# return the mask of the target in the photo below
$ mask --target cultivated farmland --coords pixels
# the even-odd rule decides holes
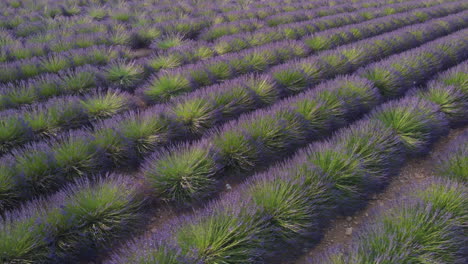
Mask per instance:
[[[317,263],[334,264],[466,263],[468,148],[468,6],[465,0],[182,0],[5,0],[0,2],[0,263],[165,264]]]

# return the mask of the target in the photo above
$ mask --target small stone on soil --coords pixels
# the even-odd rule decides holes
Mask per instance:
[[[424,175],[420,173],[416,173],[415,176],[415,177],[419,179],[424,178]]]
[[[346,230],[345,234],[349,236],[352,235],[353,229],[352,227],[348,227],[350,228],[346,228]]]
[[[347,216],[346,219],[346,221],[350,222],[351,220],[352,222],[352,217],[351,216]]]

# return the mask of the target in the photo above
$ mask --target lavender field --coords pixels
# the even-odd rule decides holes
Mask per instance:
[[[345,264],[468,263],[467,233],[468,126],[468,1],[464,0],[17,0],[1,0],[0,5],[0,264],[54,263],[105,264],[239,264],[248,263]],[[354,230],[347,228],[338,242],[328,238],[339,219],[353,219],[364,214],[369,217]],[[419,163],[424,164],[423,176],[411,179],[398,192],[389,187],[401,180],[402,170]],[[370,206],[377,195],[398,197],[376,209]]]

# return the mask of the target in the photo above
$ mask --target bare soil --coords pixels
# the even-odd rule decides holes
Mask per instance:
[[[380,207],[384,206],[395,201],[406,191],[409,184],[421,184],[434,177],[433,170],[434,162],[437,154],[444,150],[448,143],[465,131],[468,131],[468,127],[452,129],[448,135],[437,141],[428,155],[418,158],[411,159],[401,170],[399,174],[393,177],[391,182],[384,191],[373,196],[366,207],[351,216],[345,217],[341,217],[332,221],[320,242],[306,253],[297,259],[283,261],[284,264],[306,264],[308,258],[318,255],[323,252],[329,247],[335,245],[341,245],[345,248],[349,246],[352,241],[352,233],[359,232],[362,227],[362,223],[367,222],[370,214]]]

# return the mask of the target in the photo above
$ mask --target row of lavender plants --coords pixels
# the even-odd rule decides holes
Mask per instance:
[[[11,29],[15,29],[22,25],[30,23],[39,22],[37,26],[39,29],[56,28],[62,26],[55,22],[59,18],[71,18],[76,20],[90,18],[96,21],[108,20],[133,25],[179,19],[187,16],[194,17],[214,17],[213,23],[219,23],[226,20],[233,21],[248,18],[262,18],[265,16],[302,9],[308,9],[324,5],[328,5],[330,1],[265,1],[263,6],[256,5],[244,6],[239,5],[233,8],[223,8],[222,3],[214,4],[213,1],[205,1],[195,4],[188,1],[185,2],[165,4],[160,1],[151,4],[156,4],[156,7],[150,5],[149,1],[131,1],[116,3],[112,3],[108,2],[103,4],[89,3],[80,5],[75,3],[71,8],[66,7],[62,1],[56,1],[55,6],[50,4],[42,10],[26,10],[22,13],[20,8],[8,9],[3,9],[2,15],[5,18],[0,25],[2,27]],[[334,1],[333,4],[345,1]]]
[[[85,29],[83,24],[79,24],[78,31],[67,28],[58,32],[62,38],[56,41],[57,35],[47,31],[45,36],[34,36],[35,43],[32,43],[27,46],[19,43],[3,48],[1,54],[4,60],[15,58],[25,59],[34,56],[46,55],[49,51],[63,51],[68,50],[74,47],[82,48],[98,44],[118,44],[122,45],[126,44],[135,47],[144,47],[149,45],[152,39],[156,39],[163,34],[190,34],[183,30],[188,30],[192,31],[197,28],[201,29],[209,26],[205,23],[198,23],[198,27],[193,21],[184,26],[179,26],[180,21],[170,21],[170,23],[166,23],[168,28],[162,28],[154,27],[150,30],[147,28],[128,29],[121,24],[95,24],[90,21],[88,32],[93,34],[88,37],[75,37],[77,33],[81,33]],[[249,19],[239,21],[235,23],[219,24],[214,27],[208,28],[202,32],[202,36],[226,35],[234,32],[256,30],[261,24],[259,21]],[[161,43],[166,44],[183,38],[177,35],[172,37],[156,41],[155,46],[165,48]],[[334,12],[342,12],[346,10],[332,9],[327,12],[320,12],[324,15],[328,15]],[[321,4],[309,4],[307,8],[313,8]],[[38,43],[38,37],[41,42],[47,41],[47,45]],[[67,37],[68,41],[64,41],[63,36]],[[34,27],[29,30],[34,32]]]
[[[119,35],[115,37],[118,38],[114,41],[116,42],[125,43],[131,40],[128,39],[132,39],[132,37],[127,35],[128,34],[123,33],[123,35],[117,34]],[[152,32],[151,30],[149,34],[148,31],[143,31],[145,32],[153,37],[156,37],[153,35],[158,34],[160,34],[159,31],[158,31],[151,33]],[[135,37],[133,42],[139,42],[138,39],[139,39],[138,35]],[[83,42],[87,42],[83,44],[85,45],[90,44],[88,41],[84,40],[81,41]],[[19,52],[22,54],[29,53],[26,51],[22,51],[24,52]],[[62,42],[61,46],[67,46],[67,44],[63,44]],[[170,39],[170,41],[175,41],[172,39]],[[144,42],[146,41],[144,40],[140,40]],[[167,41],[161,41],[164,43]],[[97,27],[100,28],[102,27]],[[22,56],[21,54],[20,56]],[[192,26],[193,28],[193,25]]]
[[[224,36],[234,34],[241,32],[248,32],[256,30],[260,28],[277,26],[281,24],[286,24],[300,21],[309,20],[319,17],[332,15],[340,13],[351,12],[364,7],[370,7],[368,2],[361,2],[363,3],[349,4],[345,4],[328,7],[316,8],[309,10],[300,10],[292,12],[281,13],[266,17],[260,25],[256,20],[241,20],[234,22],[228,22],[215,25],[212,27],[207,29],[200,34],[199,39],[207,41],[212,41]],[[376,2],[372,2],[377,6],[386,4],[386,0]]]
[[[270,66],[281,62],[280,57],[274,53],[283,43],[296,43],[297,49],[295,58],[312,54],[312,51],[301,41],[294,42],[291,40],[284,42],[278,42],[246,50],[236,53],[232,53],[224,56],[218,57],[177,68],[157,73],[155,76],[150,79],[147,85],[142,87],[137,90],[137,94],[141,94],[141,96],[151,103],[166,101],[171,98],[180,94],[195,90],[201,87],[219,82],[224,80],[233,78],[245,72],[258,71],[256,72],[265,71]],[[365,34],[363,38],[372,36],[374,34]],[[376,30],[375,34],[381,34],[380,30]],[[445,19],[450,19],[457,16],[455,15]],[[458,15],[464,16],[463,12]],[[363,39],[357,37],[354,39]],[[285,52],[280,50],[282,54]]]
[[[29,79],[27,83],[14,84],[7,87],[0,88],[0,109],[12,108],[42,100],[58,95],[81,93],[85,91],[91,86],[95,86],[96,73],[101,72],[100,70],[86,67],[76,71],[78,76],[68,77],[62,81],[51,75],[46,78],[42,77]],[[179,48],[157,56],[151,59],[142,66],[131,63],[112,66],[110,70],[105,69],[103,73],[105,76],[107,71],[111,71],[114,76],[112,78],[118,80],[125,85],[125,89],[132,88],[138,81],[142,81],[143,71],[143,67],[149,68],[148,72],[159,69],[176,67],[186,63],[213,56],[214,52],[208,47],[196,42],[191,42],[186,45],[192,45],[194,49],[185,49],[188,48],[185,44]],[[419,10],[418,13],[398,18],[393,15],[382,21],[378,20],[365,26],[381,30],[375,30],[374,35],[401,26],[423,21],[429,17],[444,16],[465,6],[462,2],[438,7]],[[336,17],[331,17],[323,21],[327,25],[337,25],[332,21],[341,21]],[[354,28],[349,32],[360,32]],[[418,19],[424,15],[424,19]],[[326,27],[319,27],[322,29],[328,28]],[[367,36],[370,36],[366,29]],[[53,89],[48,86],[53,85]],[[63,90],[58,88],[63,86]],[[77,83],[79,87],[75,87]]]
[[[8,83],[0,86],[0,110],[19,108],[59,96],[68,95],[87,95],[98,87],[103,88],[111,88],[125,90],[131,92],[140,84],[144,81],[149,72],[145,71],[144,67],[139,64],[140,60],[128,58],[119,58],[118,54],[111,50],[112,54],[111,58],[102,59],[98,49],[95,54],[88,54],[93,61],[99,65],[88,65],[76,67],[70,69],[62,70],[55,74],[42,74],[33,78],[12,83]],[[87,51],[95,51],[91,47]]]
[[[332,6],[348,2],[346,1],[327,1],[323,2],[319,1],[297,1],[299,2],[286,4],[277,2],[274,6],[250,8],[248,7],[235,10],[230,10],[227,12],[219,12],[214,20],[214,24],[237,21],[244,19],[259,19],[263,20],[267,17],[277,14],[296,11],[296,10],[300,10],[311,9],[320,6]],[[351,2],[359,2],[359,0]]]
[[[43,56],[53,52],[67,51],[71,49],[87,47],[95,45],[125,45],[135,48],[141,48],[150,47],[150,44],[156,40],[156,47],[160,48],[157,43],[166,41],[167,36],[183,36],[187,34],[194,34],[209,25],[206,21],[201,19],[178,19],[178,20],[155,24],[131,27],[119,24],[104,22],[96,23],[92,21],[82,21],[74,27],[69,27],[46,31],[42,33],[36,33],[27,38],[15,39],[9,33],[5,31],[1,33],[4,45],[2,45],[0,62],[29,58],[35,56]],[[23,26],[25,27],[30,26],[29,31],[35,31],[30,24]]]
[[[93,122],[114,116],[125,111],[136,108],[138,100],[128,93],[117,90],[98,90],[85,96],[70,96],[58,97],[50,100],[44,104],[36,104],[30,107],[26,107],[20,111],[6,111],[0,112],[0,143],[0,153],[6,153],[11,149],[27,142],[47,138],[54,137],[65,130],[88,126]]]
[[[219,261],[249,263],[258,259],[270,245],[271,235],[278,241],[282,239],[295,239],[315,226],[316,217],[324,212],[316,209],[335,208],[334,203],[342,204],[344,209],[365,197],[365,187],[381,184],[404,155],[420,153],[428,147],[431,141],[446,131],[449,122],[436,103],[411,96],[403,100],[390,102],[371,113],[369,117],[336,135],[332,140],[312,146],[298,155],[297,162],[290,162],[291,166],[276,168],[254,178],[243,189],[250,198],[232,194],[225,197],[225,201],[211,204],[206,211],[194,219],[176,221],[174,232],[168,239],[176,239],[181,252],[163,246],[164,250],[153,251],[163,237],[157,236],[142,247],[130,247],[129,254],[133,255],[127,263],[142,263],[149,261],[168,263],[180,263],[181,254],[210,263]],[[4,261],[64,262],[90,255],[113,244],[119,238],[123,238],[145,218],[144,201],[147,194],[145,184],[130,183],[127,177],[110,177],[96,182],[81,180],[75,185],[65,189],[49,199],[31,202],[22,209],[8,213],[1,225],[3,239],[0,243]],[[405,83],[420,83],[436,72],[467,56],[466,34],[465,30],[388,59],[364,68],[362,72],[374,71],[387,62],[392,63],[396,69],[391,76],[395,86],[411,87]],[[358,76],[340,78],[325,84],[318,91],[326,100],[311,108],[321,110],[314,122],[332,118],[321,123],[329,123],[367,112],[382,101],[381,88]],[[270,141],[270,150],[283,149],[294,144],[285,141],[296,139],[306,122],[300,122],[299,126],[285,126],[281,124],[280,133],[263,139]],[[181,166],[172,167],[176,170],[188,164],[201,176],[213,165],[205,156],[197,161],[199,155],[185,155],[186,160],[179,160]],[[284,117],[301,118],[295,112],[296,108],[284,103]],[[313,98],[292,98],[286,102],[300,101],[306,109],[308,100],[313,103]],[[334,102],[332,115],[322,104],[328,102]],[[283,128],[295,128],[293,136],[285,135]],[[243,145],[238,143],[240,155],[234,156],[243,158]],[[339,80],[350,83],[337,88]],[[461,89],[452,97],[463,94]],[[126,258],[115,257],[125,263]],[[399,126],[402,120],[406,121],[404,126]],[[190,259],[188,263],[198,263]],[[194,154],[206,151],[202,149]]]
[[[44,47],[43,50],[37,43],[46,42],[67,36],[73,36],[80,33],[104,33],[109,32],[109,37],[115,42],[119,44],[129,44],[135,47],[146,47],[150,44],[152,39],[156,38],[162,35],[178,34],[188,36],[196,36],[202,31],[207,31],[209,26],[214,22],[209,17],[198,18],[191,13],[188,19],[180,19],[180,17],[176,17],[172,20],[165,21],[156,23],[150,20],[141,19],[133,24],[128,25],[128,14],[121,14],[126,16],[126,20],[122,20],[117,23],[115,21],[105,20],[105,14],[101,14],[102,16],[98,24],[92,19],[81,17],[71,19],[67,17],[59,18],[61,17],[54,18],[51,22],[45,21],[27,22],[19,20],[5,20],[6,23],[14,23],[19,26],[16,33],[19,38],[15,40],[14,34],[11,33],[10,44],[16,44],[16,52],[25,43],[36,44],[36,46],[30,45],[34,52],[39,54],[47,52],[51,48],[54,50],[64,50],[72,48],[74,44],[89,45],[94,41],[102,42],[103,40],[95,36],[86,42],[73,39],[68,43],[60,42],[52,42],[53,47]],[[309,9],[329,4],[326,0],[313,3],[301,3],[290,6],[292,10],[299,9]],[[272,15],[289,9],[287,5],[283,7],[269,10]],[[226,25],[230,28],[237,30],[242,29],[242,26],[236,29],[234,25],[230,27]],[[222,26],[216,30],[222,30]],[[19,55],[25,56],[24,52]],[[244,30],[250,29],[247,26]]]
[[[353,4],[348,4],[338,5],[334,8],[318,8],[310,11],[304,10],[299,10],[292,12],[287,13],[283,13],[275,15],[265,18],[265,22],[266,22],[268,26],[275,26],[294,22],[298,22],[312,19],[317,17],[334,14],[337,11],[342,13],[347,12],[351,12],[359,9],[360,8],[366,8],[377,7],[383,5],[387,3],[392,3],[396,2],[392,0],[388,1],[387,0],[375,2],[369,1],[357,1]]]
[[[93,32],[85,33],[67,30],[66,32],[61,32],[59,37],[49,33],[46,35],[35,35],[35,38],[27,42],[16,42],[2,47],[0,51],[0,62],[4,63],[36,57],[49,55],[55,53],[101,45],[111,46],[118,45],[123,45],[131,47],[145,46],[149,46],[153,40],[161,36],[161,32],[157,30],[148,31],[134,30],[128,30],[120,24],[112,25],[98,24],[102,26],[94,28]]]
[[[362,26],[365,33],[372,29],[377,30],[391,30],[391,24],[395,28],[400,26],[418,22],[423,22],[428,19],[449,14],[447,12],[462,11],[467,5],[459,2],[451,4],[444,4],[431,8],[427,6],[439,5],[440,1],[412,1],[408,3],[392,4],[376,8],[365,9],[352,12],[319,18],[303,22],[287,24],[283,26],[251,32],[232,35],[220,38],[213,43],[199,42],[188,42],[160,53],[149,59],[148,65],[156,70],[177,67],[181,65],[191,63],[214,56],[245,49],[287,39],[298,39],[304,36],[321,31],[350,24],[357,23],[373,19],[367,24],[354,25],[351,32],[358,34]],[[314,50],[317,50],[317,44],[312,44],[317,37],[323,39],[323,36],[310,36],[302,40]],[[408,12],[399,16],[391,14],[400,12]],[[374,18],[376,18],[389,15],[379,20]],[[427,7],[424,9],[418,9],[416,8]],[[382,23],[381,27],[376,23]]]
[[[468,94],[459,86],[436,86],[421,92],[413,90],[402,99],[390,101],[377,108],[361,120],[335,134],[329,140],[309,145],[292,159],[257,175],[240,186],[192,215],[180,217],[161,227],[159,232],[149,235],[141,240],[125,246],[122,253],[116,255],[106,263],[263,263],[267,259],[278,255],[279,249],[289,244],[297,246],[317,238],[330,219],[341,213],[350,213],[359,208],[377,191],[386,185],[408,157],[427,153],[435,140],[448,131],[450,125],[456,125],[447,118],[451,111],[445,111],[448,104],[458,111],[465,111],[465,116],[453,120],[466,123],[466,98]],[[421,251],[432,249],[448,257],[458,250],[443,251],[443,245],[439,252],[435,247],[419,248],[417,244],[405,244],[404,236],[411,238],[414,233],[403,228],[404,237],[387,237],[387,233],[376,232],[374,237],[382,240],[361,241],[358,253],[337,263],[402,263]],[[403,78],[428,74],[433,74],[432,65],[422,51],[430,52],[425,48],[420,48],[420,59],[426,60],[425,66],[413,66],[411,58],[397,66],[407,72]],[[459,103],[454,105],[449,102],[441,105],[425,98],[431,98],[440,93],[446,94]],[[416,233],[423,242],[427,234],[425,230]],[[466,199],[458,192],[452,194],[458,199]],[[463,234],[451,237],[459,243]],[[429,192],[424,197],[438,201]],[[440,243],[437,237],[431,237],[430,242]],[[409,258],[403,254],[399,249],[410,254]],[[464,217],[463,212],[459,210],[458,217]],[[454,244],[458,249],[462,249],[462,244]],[[445,205],[442,198],[439,210]],[[412,224],[431,224],[423,221]],[[395,244],[393,239],[403,239]],[[464,206],[460,202],[458,210]],[[419,211],[406,211],[412,214]]]
[[[179,104],[177,112],[165,106],[158,105],[143,112],[132,112],[102,123],[94,132],[78,131],[67,133],[51,141],[44,141],[16,150],[2,158],[1,175],[3,179],[3,191],[5,199],[1,203],[3,209],[18,204],[17,199],[21,200],[28,199],[37,195],[52,191],[73,178],[117,168],[127,168],[136,163],[149,152],[180,138],[185,139],[197,136],[224,119],[215,119],[219,116],[224,118],[237,112],[245,112],[244,102],[249,102],[238,96],[239,91],[248,96],[252,95],[246,86],[239,86],[232,94],[227,88],[225,96],[214,93],[219,101],[218,107],[212,108],[213,99],[207,101],[198,99]],[[293,94],[303,90],[333,75],[346,73],[379,58],[417,46],[423,43],[456,30],[460,27],[455,23],[447,27],[435,28],[431,23],[417,27],[405,29],[338,49],[332,52],[326,52],[323,56],[311,57],[307,61],[294,63],[290,69],[282,68],[274,71],[273,79],[278,83],[283,75],[290,76],[290,71],[296,71],[297,65],[320,70],[307,72],[312,73],[300,87],[295,83],[284,85],[265,85],[264,78],[251,84],[271,92],[265,93],[265,98],[272,98],[271,103],[278,100],[277,91],[281,91],[285,94]],[[342,54],[351,54],[355,55],[347,61],[341,60],[345,67],[330,68],[324,59],[333,56],[338,57]],[[411,31],[424,32],[424,38],[416,38]],[[385,44],[385,50],[375,43]],[[258,104],[254,99],[250,105],[254,106]],[[457,50],[463,50],[464,45],[460,45]]]
[[[206,19],[198,18],[186,18],[173,21],[171,20],[164,22],[153,24],[145,24],[133,26],[134,27],[119,23],[113,23],[105,21],[97,23],[88,19],[82,19],[76,22],[76,25],[71,25],[43,32],[35,32],[34,24],[26,24],[24,27],[35,33],[27,37],[10,39],[6,44],[23,44],[30,45],[50,42],[55,50],[63,50],[69,48],[74,43],[67,43],[64,41],[71,40],[66,38],[74,35],[81,34],[113,33],[109,36],[116,42],[123,42],[127,39],[132,47],[147,47],[153,39],[165,34],[181,34],[194,35],[209,24]],[[54,19],[62,24],[74,24],[66,19],[55,19]],[[63,38],[63,42],[54,42],[55,39],[59,40]]]
[[[445,157],[439,160],[435,167],[435,171],[438,177],[420,186],[413,186],[404,192],[404,198],[400,198],[398,202],[392,204],[391,208],[385,207],[376,211],[370,220],[363,224],[361,232],[355,235],[350,247],[345,248],[338,246],[328,250],[329,252],[315,259],[311,259],[308,263],[332,263],[336,264],[369,263],[404,263],[417,262],[440,263],[466,263],[466,256],[466,217],[467,191],[466,187],[468,167],[466,160],[468,156],[468,134],[465,130],[465,133],[453,140],[444,152]]]
[[[75,67],[87,65],[104,65],[112,60],[121,57],[128,58],[132,56],[125,47],[117,46],[112,47],[102,46],[97,46],[88,48],[73,50],[38,58],[35,57],[30,59],[0,65],[0,83],[5,83],[29,78],[47,73],[54,73]]]
[[[60,51],[64,51],[75,48],[82,48],[94,45],[129,45],[133,47],[144,47],[149,45],[152,39],[157,39],[154,44],[153,46],[157,48],[164,48],[167,43],[180,41],[182,35],[174,35],[174,32],[154,27],[150,30],[146,27],[136,29],[132,28],[128,29],[123,24],[111,24],[107,23],[95,24],[88,21],[89,28],[84,27],[82,22],[76,30],[71,30],[67,28],[54,33],[46,30],[46,35],[36,34],[32,37],[33,43],[27,43],[15,41],[10,45],[3,47],[0,53],[0,62],[9,60],[29,58],[33,56],[42,56],[47,54],[52,51],[56,52]],[[439,0],[434,2],[426,1],[418,1],[412,5],[407,3],[392,5],[380,10],[380,13],[373,14],[372,9],[367,12],[362,12],[361,20],[396,12],[401,12],[410,5],[414,8],[418,6],[420,7],[434,5],[442,2]],[[201,36],[216,34],[221,35],[233,34],[231,33],[246,30],[243,26],[235,24],[225,26],[217,24],[215,28],[205,29]],[[366,2],[360,5],[367,8],[381,5],[386,3],[378,4],[374,2]],[[276,34],[275,38],[285,38],[292,29],[284,28],[285,36]],[[340,10],[325,12],[313,11],[325,15],[329,15]],[[251,20],[245,20],[247,27],[252,24]],[[311,26],[308,22],[308,28],[318,28],[320,25]],[[163,34],[170,35],[162,39],[157,38]],[[271,35],[275,35],[273,30],[266,30]],[[318,3],[314,5],[309,4],[308,8],[316,7]],[[203,28],[208,25],[200,23],[199,27]],[[191,23],[191,30],[196,27]],[[81,34],[85,29],[88,34]],[[175,21],[171,21],[170,25],[174,25]],[[305,27],[301,22],[298,26]],[[295,31],[300,33],[300,28]],[[231,42],[234,39],[226,39]],[[40,44],[47,41],[47,44]],[[75,36],[80,33],[80,37]],[[242,40],[237,39],[237,43]],[[243,43],[244,47],[248,43]],[[221,43],[225,43],[224,39]]]
[[[214,5],[212,1],[204,1],[195,5],[187,1],[179,4],[175,3],[168,3],[145,1],[102,1],[98,3],[91,1],[82,1],[78,2],[74,1],[68,4],[64,1],[36,1],[32,7],[26,8],[21,8],[26,5],[25,1],[17,2],[21,4],[12,8],[4,7],[1,14],[3,18],[0,26],[11,29],[16,29],[22,24],[38,22],[38,28],[48,27],[52,26],[57,27],[61,26],[54,23],[59,18],[69,18],[74,19],[91,18],[97,21],[101,21],[105,19],[114,20],[122,23],[137,24],[142,21],[151,21],[158,22],[170,19],[175,19],[189,15],[193,17],[203,15],[207,16],[221,12],[229,12],[229,9],[221,10],[222,5]],[[267,5],[276,1],[268,1]],[[230,9],[233,11],[241,7]],[[284,1],[283,4],[288,5]]]
[[[184,26],[183,24],[177,25],[179,23],[183,23],[175,20],[168,23],[164,23],[160,26],[166,25],[172,29],[184,29],[175,31],[160,29],[157,27],[149,27],[151,32],[156,31],[160,33],[152,33],[157,35],[163,32],[176,32],[186,34],[191,33],[184,30],[194,30],[196,24],[200,25],[196,28],[202,29],[211,23],[207,21],[195,24],[193,20],[189,20],[191,23],[190,28],[187,22]],[[308,3],[300,3],[290,6],[283,6],[274,10],[277,12],[271,12],[268,14],[272,15],[279,12],[287,10],[288,11],[300,9],[310,9],[322,5],[331,5],[339,3],[346,3],[344,2],[336,1],[332,3],[325,1],[318,1],[320,2]],[[77,19],[71,20],[67,18],[61,19],[55,18],[53,25],[63,27],[63,24],[72,23],[78,23],[79,30],[85,30],[81,24],[88,23],[91,31],[92,32],[96,30],[106,30],[102,25],[97,25],[90,23],[93,20],[81,19]],[[4,20],[17,25],[21,25],[23,28],[24,34],[33,34],[36,39],[36,33],[41,32],[41,26],[34,23],[29,23],[16,19],[11,19],[9,20]],[[367,8],[378,6],[384,4],[379,2],[368,1],[356,5],[357,8],[359,6]],[[144,35],[148,28],[147,25],[148,21],[140,21],[140,25],[146,25],[147,27],[140,30],[137,32]],[[323,11],[318,13],[321,15],[332,14],[327,11]],[[52,35],[48,33],[48,37],[44,41],[58,35]],[[226,13],[224,17],[229,17],[231,22],[233,17]],[[264,14],[269,12],[262,11],[257,11],[258,14]],[[302,14],[307,18],[314,16],[312,15]],[[59,30],[59,34],[63,35],[65,33]],[[239,14],[245,14],[245,12],[241,13],[237,12]],[[121,22],[126,22],[123,18]],[[248,18],[253,17],[250,14]],[[234,27],[233,30],[239,30]],[[387,1],[392,3],[395,1]],[[389,12],[393,12],[390,8]],[[284,16],[288,16],[287,12]],[[105,14],[101,14],[101,16],[105,16]],[[68,32],[66,33],[70,34],[73,32]],[[280,17],[282,15],[275,15]],[[119,27],[119,24],[115,25]]]
[[[6,68],[10,68],[10,70],[6,72],[9,73],[14,72],[20,70],[22,69],[16,69],[23,67],[20,65],[16,65],[17,63],[15,64],[8,64],[9,67],[4,67]],[[117,42],[126,43],[130,37],[130,36],[123,35],[125,36],[117,36],[115,37],[120,39],[118,40],[114,40]],[[26,73],[27,77],[30,73],[28,72],[32,71],[34,72],[30,74],[36,74],[34,73],[38,71],[38,69],[28,69]],[[83,42],[85,46],[91,43],[85,39],[87,38],[85,38],[80,37],[81,41]],[[15,74],[12,76],[8,74],[5,74],[6,78],[10,80],[11,79],[15,79]],[[205,49],[199,49],[202,53],[206,54],[207,52],[210,53]],[[20,53],[24,55],[30,53],[27,51],[23,50]],[[150,32],[145,34],[150,34],[153,38],[153,34],[159,34],[156,32],[151,33],[152,32],[151,30]],[[169,42],[173,42],[175,40],[170,38]],[[9,98],[3,98],[2,102],[3,101],[7,100]],[[165,46],[169,44],[164,44],[165,42],[164,40],[163,42],[162,42]],[[150,63],[150,66],[155,64],[154,63]],[[162,45],[160,41],[157,43]],[[20,73],[16,72],[16,76]],[[48,58],[43,58],[44,61]],[[127,69],[128,72],[132,69]],[[59,56],[61,55],[57,54],[55,55]],[[66,64],[62,66],[66,67]],[[3,97],[9,97],[4,95]],[[14,101],[15,98],[11,99]],[[140,41],[146,41],[144,40],[140,39],[142,40]],[[144,32],[148,32],[149,31],[144,31]],[[63,68],[59,68],[57,69],[61,69]],[[174,43],[170,44],[173,45]],[[36,67],[31,67],[34,68]],[[14,95],[16,94],[15,92]]]
[[[400,25],[407,25],[415,22],[412,21],[422,22],[441,16],[446,12],[453,12],[454,10],[463,11],[466,7],[466,5],[459,2],[436,6],[432,8],[418,9],[410,13],[391,16],[393,19],[388,18],[388,19],[383,18],[373,21],[373,23],[370,21],[365,22],[358,25],[351,25],[337,29],[333,29],[317,32],[306,36],[300,39],[313,51],[319,51],[336,47],[366,37],[375,35],[377,32],[382,33],[387,32],[396,28]],[[405,10],[405,6],[399,6],[401,7],[392,9],[392,13]],[[432,6],[434,3],[425,2],[426,6]],[[416,1],[413,5],[420,5]]]

